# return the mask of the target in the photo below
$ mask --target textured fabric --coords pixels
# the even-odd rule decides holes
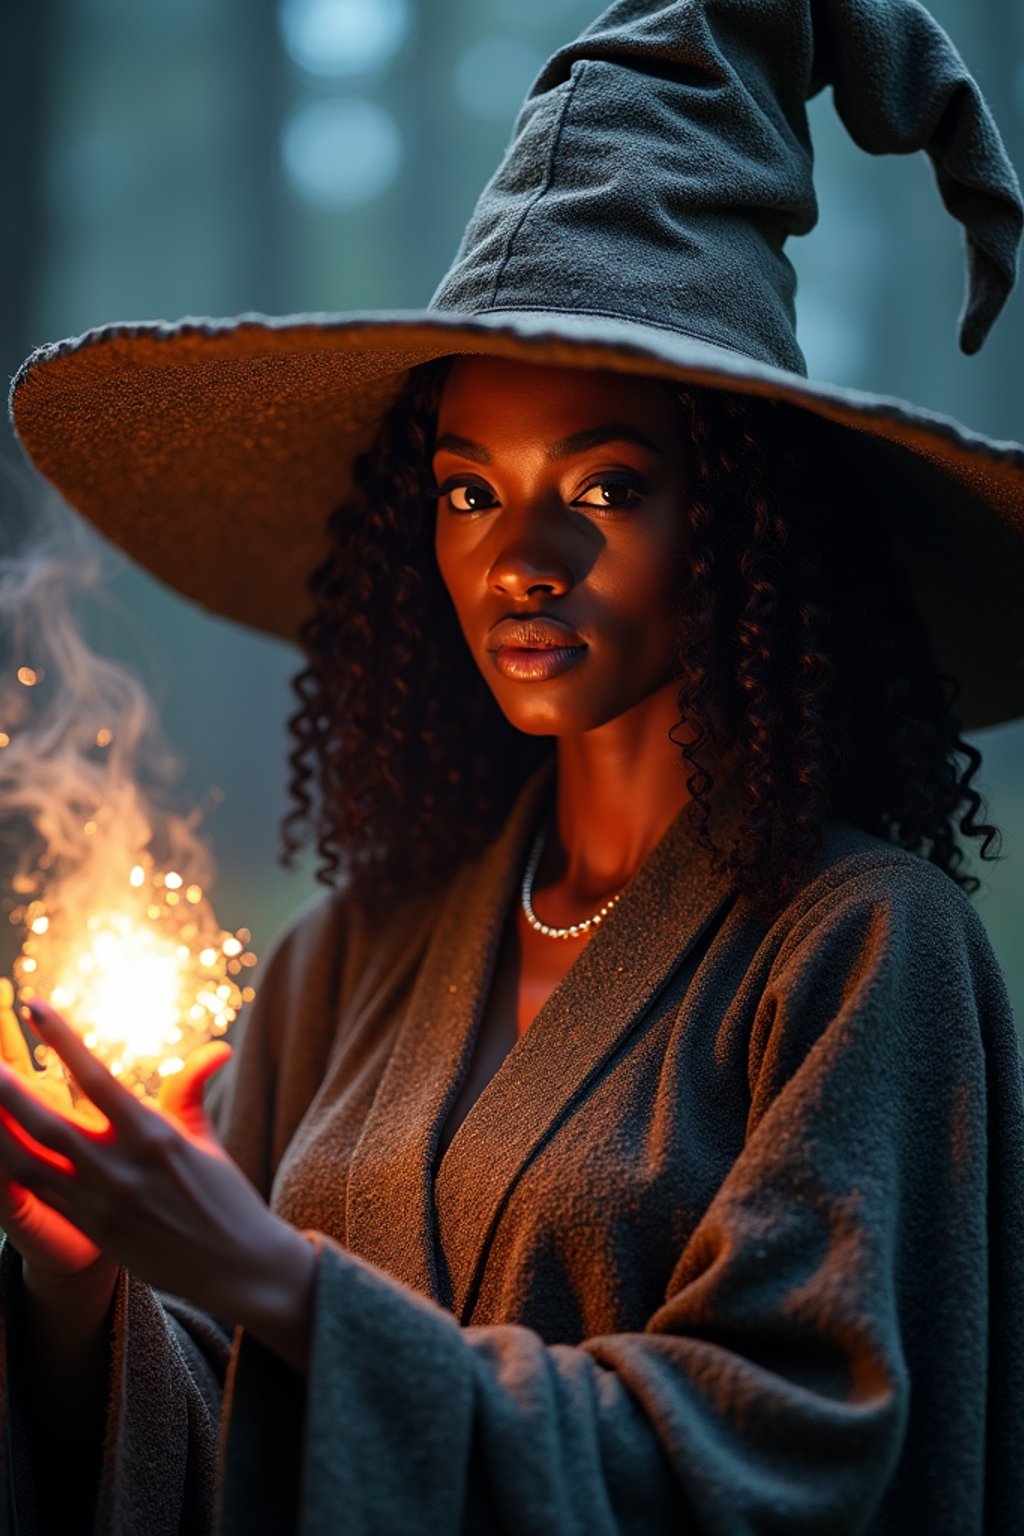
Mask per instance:
[[[969,730],[1024,715],[1024,451],[901,401],[806,379],[794,328],[794,278],[784,241],[811,228],[817,216],[805,102],[829,84],[848,132],[868,153],[928,152],[944,205],[965,227],[967,277],[960,345],[976,351],[1013,285],[1023,215],[1018,183],[982,94],[944,31],[914,0],[619,0],[545,65],[522,110],[507,154],[480,198],[451,269],[425,310],[109,325],[34,351],[13,380],[10,411],[19,439],[37,469],[114,542],[172,587],[214,611],[293,639],[308,609],[307,577],[325,555],[327,514],[350,492],[354,465],[411,365],[455,353],[484,352],[541,363],[638,372],[787,402],[773,430],[833,464],[837,482],[858,481],[893,531],[895,559],[909,570],[939,668],[962,682],[957,708]]]
[[[521,1536],[646,1533],[995,1536],[1024,1527],[1024,1476],[1017,1439],[1024,1416],[1024,1111],[1020,1055],[1004,985],[981,923],[963,894],[935,866],[836,820],[811,879],[767,932],[705,857],[681,813],[479,1097],[438,1162],[438,1133],[464,1073],[507,909],[552,783],[548,762],[526,784],[499,838],[457,876],[441,901],[412,901],[384,932],[369,932],[335,895],[309,905],[280,940],[211,1102],[228,1148],[286,1218],[320,1237],[309,1384],[241,1332],[235,1339],[223,1430],[220,1530],[227,1533],[423,1533],[509,1532]],[[117,1348],[127,1359],[112,1406],[107,1488],[147,1510],[146,1525],[112,1524],[117,1532],[189,1533],[207,1528],[181,1501],[182,1467],[204,1491],[212,1381],[224,1372],[219,1330],[175,1319],[141,1288],[128,1336],[118,1324]],[[166,1388],[129,1394],[137,1360]],[[726,840],[736,805],[725,802],[717,834]],[[0,1266],[0,1299],[9,1302],[10,1267]]]
[[[221,1394],[230,1352],[230,1335],[215,1320],[174,1298],[159,1295],[123,1270],[119,1279],[112,1320],[110,1389],[94,1530],[107,1536],[205,1536],[212,1528]],[[4,1236],[0,1253],[0,1404],[4,1417],[3,1505],[0,1509],[0,1531],[6,1536],[36,1536],[39,1532],[26,1430],[19,1408],[31,1362],[19,1346],[24,1325],[20,1258]],[[65,1470],[54,1464],[53,1477]]]
[[[985,101],[945,32],[916,0],[671,0],[617,0],[578,39],[553,54],[528,96],[506,157],[481,196],[453,266],[431,301],[433,306],[464,313],[537,309],[638,319],[680,331],[796,372],[807,371],[795,336],[795,274],[783,248],[788,235],[809,233],[818,219],[806,101],[832,83],[837,111],[856,142],[873,153],[929,152],[946,208],[966,225],[967,288],[959,335],[964,351],[977,351],[1015,281],[1022,220],[1020,189]]]

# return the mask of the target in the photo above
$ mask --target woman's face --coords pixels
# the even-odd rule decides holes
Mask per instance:
[[[509,722],[526,733],[560,735],[588,732],[623,714],[678,676],[678,594],[686,567],[688,456],[683,413],[669,386],[659,381],[609,372],[550,367],[490,357],[458,359],[447,378],[439,410],[433,467],[439,491],[435,544],[438,563],[471,653]],[[516,634],[516,626],[529,619],[555,627]]]

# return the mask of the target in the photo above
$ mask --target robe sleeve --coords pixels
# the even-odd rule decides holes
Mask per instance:
[[[110,1386],[94,1531],[100,1536],[203,1536],[214,1528],[221,1401],[232,1349],[233,1327],[154,1289],[124,1270],[119,1276],[110,1329]],[[302,1093],[315,1086],[336,1014],[336,968],[344,961],[345,945],[333,899],[316,898],[300,911],[275,942],[264,961],[260,990],[231,1037],[235,1055],[208,1092],[208,1107],[221,1140],[267,1199],[277,1147],[302,1109]],[[24,1358],[20,1256],[5,1238],[0,1257],[0,1409],[3,1413],[0,1530],[35,1536],[38,1530],[31,1461],[18,1399],[18,1383],[32,1363]],[[309,1047],[289,1053],[293,1066],[277,1079],[288,1031],[299,1011],[282,1005],[300,989],[309,1009],[298,1020],[308,1026]],[[281,1396],[297,1403],[300,1423],[303,1379],[279,1364]]]
[[[231,1349],[231,1330],[178,1299],[162,1295],[123,1269],[118,1276],[109,1328],[109,1386],[93,1528],[97,1535],[202,1536],[211,1530],[218,1456],[218,1431],[222,1389]],[[20,1387],[33,1367],[25,1348],[25,1319],[20,1256],[5,1236],[0,1254],[0,1407],[3,1415],[3,1470],[0,1530],[35,1536],[40,1530],[32,1456],[21,1406]],[[52,1476],[86,1475],[85,1468],[71,1470],[54,1465]]]
[[[998,1076],[1011,1119],[1013,1177],[1021,1190],[1021,1063],[1004,983],[981,923],[953,881],[927,863],[895,862],[850,874],[809,903],[778,950],[754,1012],[747,1062],[748,1132],[742,1149],[680,1255],[660,1306],[641,1331],[549,1344],[528,1327],[512,1324],[459,1326],[450,1313],[322,1236],[302,1451],[302,1500],[293,1528],[304,1536],[334,1528],[343,1511],[347,1536],[514,1532],[518,1536],[642,1536],[865,1531],[901,1461],[913,1389],[927,1396],[931,1383],[911,1381],[905,1347],[911,1310],[931,1295],[913,1326],[929,1331],[940,1371],[956,1382],[984,1378],[989,1285],[987,1116],[996,1110],[986,1079]],[[252,1472],[234,1436],[262,1395],[264,1354],[241,1337],[227,1446],[224,1529],[231,1536],[250,1531],[245,1479]]]

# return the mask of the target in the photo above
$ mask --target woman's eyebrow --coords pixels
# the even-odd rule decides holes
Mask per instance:
[[[664,451],[652,440],[640,431],[625,424],[608,424],[583,430],[550,445],[545,452],[548,461],[556,461],[611,442],[631,442],[665,458]],[[445,450],[479,463],[490,464],[491,457],[487,449],[476,442],[450,432],[440,435],[433,450],[435,454]]]
[[[563,459],[610,442],[631,442],[664,458],[663,450],[651,439],[640,431],[625,424],[616,423],[583,430],[549,446],[545,455],[549,461]]]
[[[490,454],[484,447],[470,440],[449,432],[441,435],[435,443],[434,456],[442,451],[448,451],[461,457],[467,458],[480,463],[491,463]]]

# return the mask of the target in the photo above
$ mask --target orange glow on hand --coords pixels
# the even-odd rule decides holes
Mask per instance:
[[[76,1171],[73,1164],[64,1156],[46,1147],[37,1141],[4,1109],[0,1106],[0,1123],[22,1147],[34,1157],[64,1174],[74,1175]]]

